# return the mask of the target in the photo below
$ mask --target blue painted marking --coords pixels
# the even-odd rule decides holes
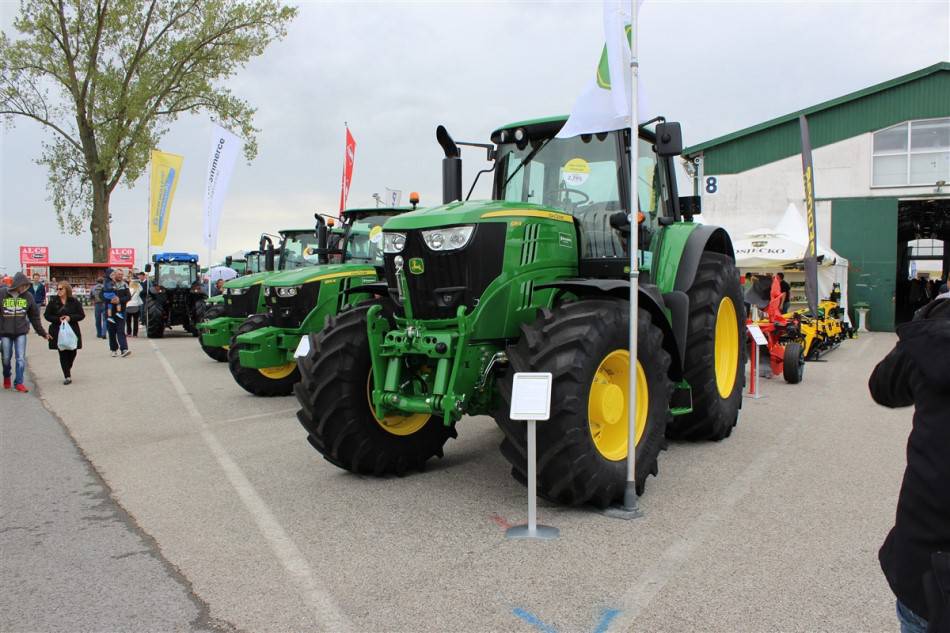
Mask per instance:
[[[535,627],[543,633],[558,633],[556,628],[543,622],[542,620],[535,615],[521,608],[513,608],[513,614],[527,623]]]
[[[615,609],[605,609],[602,613],[600,621],[592,633],[606,633],[611,623],[622,611]]]

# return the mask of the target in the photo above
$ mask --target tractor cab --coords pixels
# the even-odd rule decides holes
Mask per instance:
[[[629,266],[630,206],[630,130],[622,130],[562,138],[555,136],[567,120],[564,116],[511,124],[497,130],[491,136],[496,145],[493,190],[493,199],[532,204],[567,214],[573,217],[579,245],[579,274],[584,277],[624,277]],[[672,157],[678,155],[682,148],[679,124],[658,119],[655,131],[641,125],[638,141],[637,176],[639,180],[637,217],[641,254],[640,267],[648,277],[652,261],[650,244],[658,226],[681,219]],[[665,142],[657,143],[658,134]]]
[[[153,285],[160,286],[166,290],[185,289],[190,289],[198,279],[198,255],[186,253],[157,253],[152,256],[154,267]]]

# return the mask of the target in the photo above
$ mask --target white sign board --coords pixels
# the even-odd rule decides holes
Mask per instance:
[[[525,372],[519,372],[514,374],[510,415],[510,420],[526,420],[541,421],[549,419],[552,381],[552,374],[548,372],[537,373]]]
[[[300,340],[293,357],[297,358],[306,356],[310,351],[309,334],[305,334]]]
[[[768,342],[764,334],[761,330],[758,325],[751,324],[747,326],[747,328],[750,334],[757,345],[768,345]]]

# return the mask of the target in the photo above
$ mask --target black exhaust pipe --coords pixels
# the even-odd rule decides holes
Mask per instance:
[[[263,252],[265,255],[265,262],[264,266],[265,270],[269,272],[274,270],[275,266],[275,248],[272,240],[268,235],[263,235],[260,240],[258,250]]]
[[[438,125],[436,134],[437,140],[444,150],[445,156],[442,162],[443,204],[462,200],[462,161],[460,157],[460,150],[444,126]]]

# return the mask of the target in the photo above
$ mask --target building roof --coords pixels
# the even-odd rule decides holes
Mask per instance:
[[[941,62],[922,69],[768,121],[688,147],[683,152],[684,156],[707,155],[731,147],[751,154],[745,158],[738,155],[715,157],[714,165],[706,164],[706,173],[733,173],[799,153],[801,149],[797,121],[801,114],[809,118],[813,147],[829,144],[857,134],[880,129],[906,120],[950,116],[950,62]],[[767,148],[760,146],[762,141],[773,147]]]

